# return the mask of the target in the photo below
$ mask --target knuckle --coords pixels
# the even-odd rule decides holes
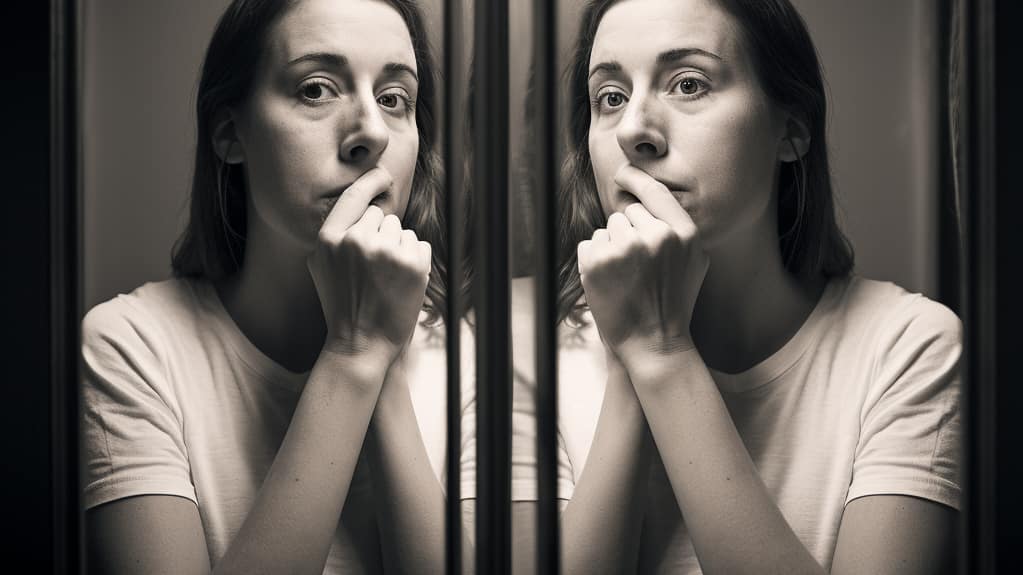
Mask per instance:
[[[692,241],[696,238],[696,231],[695,227],[691,226],[685,226],[675,232],[674,236],[680,241],[684,243],[688,243]]]
[[[330,227],[325,226],[319,230],[317,240],[319,245],[332,248],[338,246],[343,240],[344,236]]]

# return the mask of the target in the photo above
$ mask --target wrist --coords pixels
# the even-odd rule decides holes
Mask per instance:
[[[352,377],[364,382],[373,382],[378,385],[382,383],[399,350],[392,350],[390,346],[385,343],[366,341],[356,342],[346,339],[328,337],[321,350],[320,358],[330,362],[333,368]]]
[[[630,369],[635,364],[661,363],[684,354],[695,351],[696,347],[688,333],[684,335],[669,337],[662,336],[630,338],[619,345],[616,353],[623,365]]]
[[[628,372],[631,379],[636,386],[649,386],[657,383],[676,379],[694,360],[703,362],[690,337],[682,337],[669,340],[660,339],[629,342],[621,347],[617,355]]]

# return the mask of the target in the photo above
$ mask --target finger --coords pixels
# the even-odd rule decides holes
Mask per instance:
[[[578,270],[581,276],[588,268],[590,259],[590,254],[592,247],[592,240],[583,240],[577,246],[577,256]]]
[[[405,229],[400,231],[400,244],[404,247],[414,248],[418,249],[417,243],[419,241],[417,236],[413,230]]]
[[[615,212],[609,217],[607,227],[610,241],[615,242],[626,241],[634,232],[632,225],[627,217],[620,212]]]
[[[348,228],[347,233],[356,233],[369,234],[376,233],[379,229],[382,222],[385,216],[382,210],[376,206],[370,205],[365,210],[361,218],[354,224]]]
[[[432,269],[432,246],[429,242],[420,240],[417,244],[419,252],[420,260],[427,273]]]
[[[610,239],[609,231],[604,228],[600,228],[595,230],[590,240],[595,244],[604,244],[609,243]]]
[[[633,203],[626,207],[624,214],[635,228],[648,226],[654,224],[658,221],[644,206],[642,203]]]
[[[689,231],[694,225],[689,215],[679,204],[667,187],[645,172],[627,163],[619,169],[615,176],[615,182],[624,189],[636,196],[652,216],[665,222],[677,231]]]
[[[372,200],[380,194],[389,190],[393,182],[390,174],[383,167],[376,167],[363,174],[344,190],[323,223],[324,227],[328,226],[346,230],[360,220]]]
[[[401,223],[397,216],[393,214],[388,214],[383,219],[380,225],[379,230],[382,240],[389,245],[399,245],[401,240]]]

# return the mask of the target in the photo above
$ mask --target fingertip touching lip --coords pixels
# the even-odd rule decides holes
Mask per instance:
[[[652,177],[667,188],[670,192],[674,193],[678,193],[686,191],[686,187],[679,183],[666,179],[653,176]]]

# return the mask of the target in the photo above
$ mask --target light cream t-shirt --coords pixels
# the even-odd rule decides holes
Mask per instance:
[[[845,504],[857,497],[881,494],[899,494],[919,497],[958,509],[960,492],[959,365],[962,337],[960,320],[945,306],[891,284],[854,277],[833,280],[798,333],[773,355],[741,374],[727,374],[710,370],[738,431],[766,487],[795,533],[821,565],[830,569]],[[559,363],[559,430],[574,481],[580,479],[593,438],[606,384],[605,354],[590,315],[585,328],[563,329]],[[641,504],[645,509],[642,531],[639,573],[700,574],[701,570],[661,461],[655,457]]]
[[[156,494],[180,496],[197,503],[212,564],[222,556],[248,513],[287,429],[308,373],[292,373],[263,354],[238,329],[209,282],[175,279],[146,285],[92,308],[83,321],[84,495],[86,509],[129,496]],[[446,419],[446,359],[443,327],[431,329],[418,325],[406,358],[409,388],[426,452],[437,479],[444,486]],[[365,462],[359,460],[324,572],[335,574],[380,572],[378,531],[373,512],[373,489]],[[464,385],[461,410],[464,415],[475,398]],[[463,357],[473,348],[463,336]],[[475,444],[463,433],[462,447]]]

